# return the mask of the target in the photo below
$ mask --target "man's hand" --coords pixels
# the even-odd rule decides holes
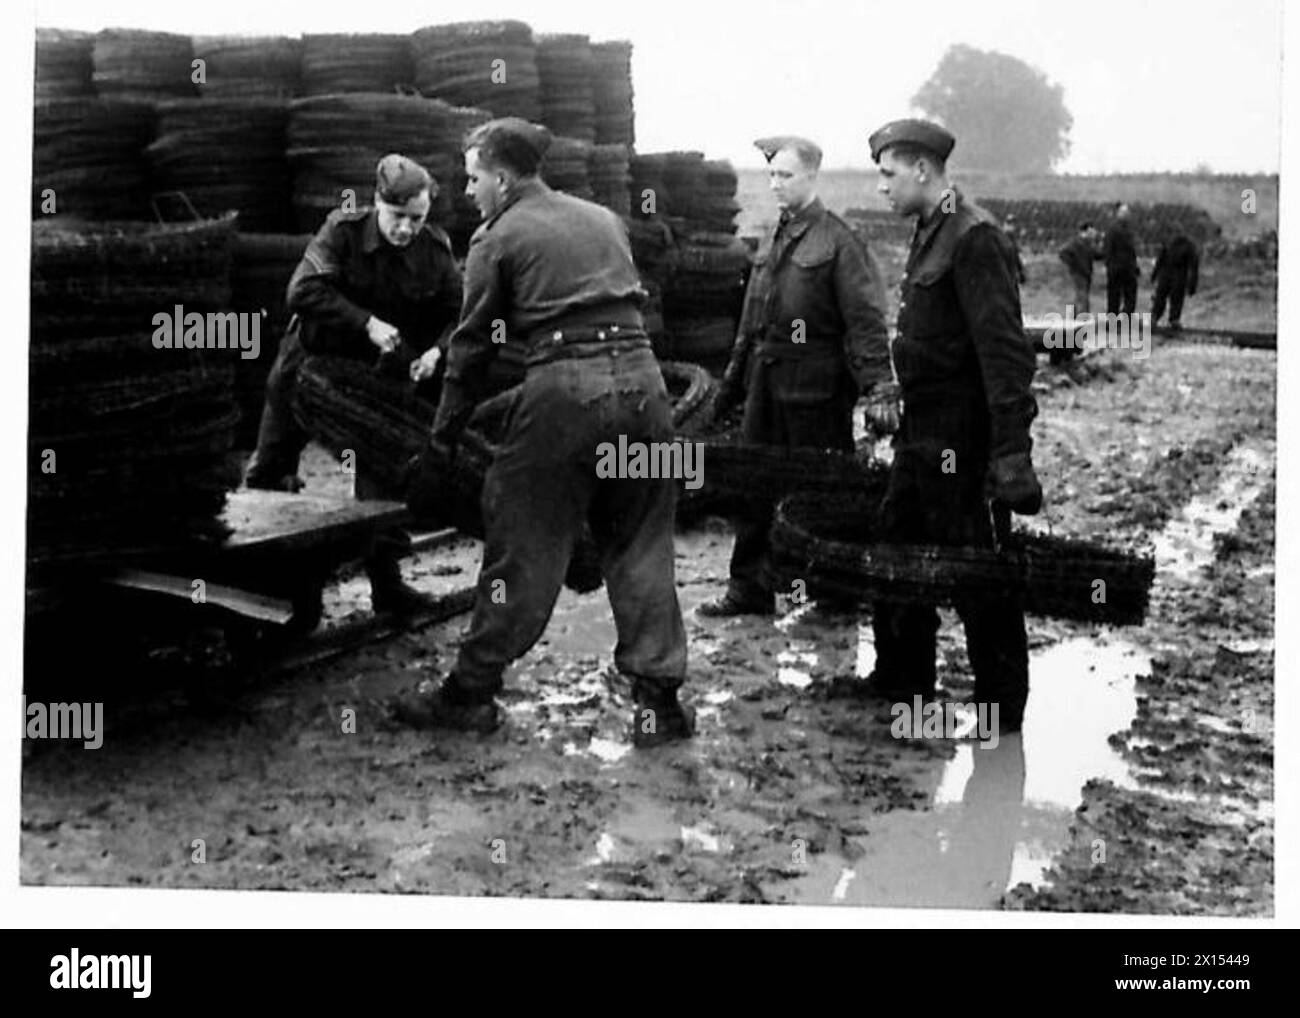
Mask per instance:
[[[986,482],[986,494],[990,501],[1002,504],[1020,515],[1034,515],[1041,509],[1043,499],[1042,488],[1037,478],[1028,452],[1018,452],[995,458],[990,465]]]
[[[433,346],[410,364],[410,377],[413,382],[419,383],[433,376],[441,357],[441,351],[437,346]]]
[[[733,409],[744,401],[746,394],[744,375],[745,359],[733,356],[721,380],[714,403],[714,418],[719,419],[726,416]]]
[[[388,353],[393,351],[400,340],[399,329],[371,315],[366,324],[367,333],[370,340],[382,353]]]
[[[900,424],[900,404],[898,386],[893,381],[878,383],[871,388],[866,397],[866,416],[868,424],[880,435],[890,435],[898,431]]]

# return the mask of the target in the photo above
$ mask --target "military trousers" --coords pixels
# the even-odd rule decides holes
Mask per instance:
[[[880,533],[885,542],[993,547],[992,519],[983,492],[989,457],[989,417],[978,392],[920,406],[907,403],[894,444],[894,460],[881,508]],[[1022,599],[1009,592],[1000,596],[979,596],[956,606],[965,630],[968,653],[975,680],[975,701],[997,703],[1002,724],[1020,722],[1028,693],[1028,652]],[[881,686],[906,696],[932,694],[936,685],[936,635],[940,620],[934,605],[880,601],[875,606],[873,624],[877,677]]]
[[[1181,318],[1187,287],[1187,277],[1185,273],[1161,274],[1156,280],[1152,313],[1152,324],[1158,324],[1165,312],[1167,301],[1169,312],[1169,323],[1174,326],[1181,325]]]
[[[684,681],[687,659],[685,632],[675,587],[674,519],[678,479],[631,476],[600,476],[597,462],[624,439],[627,447],[673,441],[670,401],[656,360],[649,347],[552,361],[531,366],[506,420],[504,436],[483,483],[482,506],[486,537],[472,620],[458,653],[453,682],[461,691],[476,699],[491,696],[501,688],[504,669],[538,642],[550,620],[582,523],[590,523],[618,636],[613,659],[618,670],[664,692],[675,691]]]
[[[298,369],[307,357],[295,331],[290,331],[284,336],[267,379],[265,399],[258,432],[257,445],[246,470],[245,483],[252,488],[278,488],[281,478],[297,475],[301,454],[310,438],[299,424],[292,411],[293,386]]]
[[[1127,270],[1115,272],[1107,271],[1107,310],[1109,314],[1132,314],[1136,309],[1138,278],[1135,272]]]
[[[746,443],[854,451],[852,413],[857,396],[843,367],[843,353],[834,350],[821,357],[786,358],[765,354],[761,348],[754,352],[747,379],[747,396],[742,425],[742,435]],[[758,494],[745,501],[734,521],[735,539],[729,570],[731,595],[740,601],[771,601],[774,592],[769,533],[775,504]]]

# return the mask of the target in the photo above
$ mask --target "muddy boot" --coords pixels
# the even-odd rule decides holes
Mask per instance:
[[[638,679],[633,686],[632,695],[635,702],[632,719],[632,741],[637,748],[650,748],[671,742],[689,739],[695,734],[695,710],[680,703],[675,689],[666,691],[659,687]]]
[[[370,556],[365,565],[367,574],[370,580],[372,609],[376,614],[410,615],[431,609],[437,601],[434,597],[420,591],[403,581],[397,559],[381,552]]]
[[[841,674],[831,677],[825,684],[823,694],[827,699],[844,699],[864,701],[909,702],[919,693],[926,701],[934,697],[933,687],[928,691],[908,687],[894,680],[877,669],[872,671],[865,679],[851,674]]]
[[[424,729],[448,729],[488,734],[500,726],[500,714],[495,700],[469,696],[459,690],[452,675],[440,684],[430,679],[423,680],[413,693],[401,696],[390,703],[390,713],[393,719],[409,726]]]

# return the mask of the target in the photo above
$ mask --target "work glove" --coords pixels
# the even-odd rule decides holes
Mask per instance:
[[[868,426],[880,435],[891,435],[898,431],[901,418],[899,389],[898,385],[892,381],[874,384],[866,396],[865,416]]]
[[[743,403],[746,393],[744,374],[747,358],[733,356],[725,371],[717,392],[714,405],[715,420],[724,417],[732,410]]]
[[[1034,515],[1040,511],[1043,500],[1042,489],[1034,471],[1029,451],[1006,454],[991,461],[986,480],[986,495],[991,502],[1005,506],[1014,512],[1023,515]]]

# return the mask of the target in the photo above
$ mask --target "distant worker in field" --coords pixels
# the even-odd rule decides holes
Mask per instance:
[[[1059,258],[1066,268],[1069,280],[1073,290],[1073,308],[1076,316],[1090,312],[1091,289],[1093,273],[1093,263],[1102,257],[1097,244],[1098,232],[1091,222],[1086,221],[1080,224],[1077,235],[1059,251]]]
[[[1103,247],[1103,252],[1107,273],[1107,312],[1112,315],[1118,313],[1133,314],[1136,308],[1138,280],[1140,274],[1129,206],[1122,202],[1116,204],[1114,220],[1106,232]]]
[[[1025,268],[1019,245],[1020,230],[1016,218],[1013,214],[1009,214],[1004,219],[1003,228],[1005,233],[1010,241],[1013,255],[1013,264],[1019,284],[1023,285],[1026,281],[1027,277]]]
[[[776,228],[760,245],[748,285],[735,345],[719,394],[720,413],[744,399],[743,440],[777,446],[854,449],[852,415],[859,395],[867,397],[867,415],[876,429],[888,433],[898,428],[898,401],[890,364],[886,296],[880,270],[865,245],[839,216],[826,209],[816,194],[822,150],[808,139],[779,135],[754,142],[768,162],[769,183],[781,215]],[[722,597],[697,609],[705,617],[773,614],[775,587],[771,571],[769,535],[773,505],[756,498],[736,521],[728,588]]]
[[[1167,300],[1169,307],[1169,327],[1174,330],[1181,330],[1181,317],[1185,296],[1195,295],[1198,285],[1199,263],[1199,252],[1194,242],[1184,234],[1178,233],[1160,247],[1153,272],[1155,289],[1152,313],[1152,325],[1158,324],[1165,311]]]

